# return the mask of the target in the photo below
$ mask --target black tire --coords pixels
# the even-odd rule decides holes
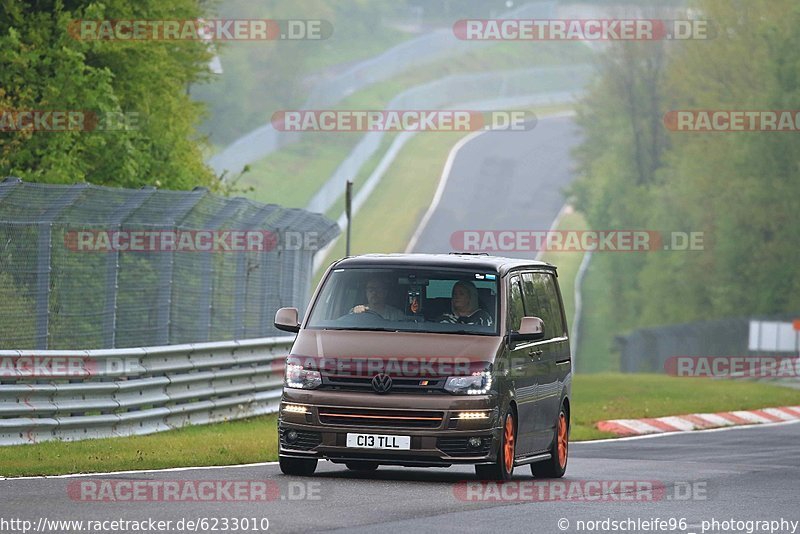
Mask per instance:
[[[552,457],[548,460],[531,464],[531,471],[535,478],[559,478],[563,477],[566,471],[568,460],[569,436],[569,420],[568,413],[563,404],[562,404],[555,427],[554,438],[549,451]],[[563,457],[560,453],[563,446]]]
[[[345,466],[350,470],[362,472],[369,472],[377,470],[379,466],[378,462],[362,461],[353,461],[349,462],[345,462]]]
[[[500,443],[496,461],[491,464],[479,465],[475,465],[476,474],[480,480],[489,480],[504,481],[512,478],[514,469],[514,461],[517,430],[517,423],[513,411],[509,410],[503,419],[503,430],[501,433]],[[509,435],[510,437],[510,447],[509,444]]]
[[[317,466],[318,460],[314,458],[298,458],[279,456],[279,463],[282,473],[286,475],[301,476],[309,476],[313,474]]]

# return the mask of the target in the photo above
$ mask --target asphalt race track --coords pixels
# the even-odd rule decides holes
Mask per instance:
[[[514,480],[504,485],[481,486],[470,466],[426,469],[382,467],[375,472],[364,474],[349,472],[344,466],[321,462],[314,478],[288,477],[281,474],[276,464],[235,467],[41,479],[0,480],[1,518],[29,519],[35,526],[41,516],[50,519],[144,520],[149,519],[178,522],[182,519],[269,518],[269,532],[304,532],[340,529],[349,532],[419,533],[424,532],[578,532],[578,521],[618,520],[685,519],[687,529],[626,528],[630,531],[702,532],[697,525],[704,520],[799,520],[797,483],[800,478],[800,442],[796,423],[712,431],[670,434],[652,438],[572,444],[567,476],[557,481],[536,481],[543,490],[535,489],[528,467],[517,468]],[[76,485],[107,483],[182,481],[210,481],[260,481],[270,487],[270,500],[222,502],[166,502],[162,499],[133,501],[126,495],[118,502],[87,502]],[[558,521],[569,521],[566,531],[558,529]],[[465,491],[469,482],[474,491]]]
[[[571,150],[581,139],[571,117],[546,117],[540,119],[532,129],[524,131],[490,131],[471,138],[457,153],[440,201],[413,248],[413,252],[426,253],[445,253],[455,250],[450,241],[452,233],[464,230],[524,230],[547,231],[565,202],[563,190],[573,180]],[[533,258],[537,253],[504,251],[493,254],[512,257]]]
[[[532,479],[528,467],[518,467],[514,481],[503,485],[478,483],[470,466],[433,469],[382,467],[372,473],[354,473],[342,466],[320,461],[315,477],[288,477],[281,474],[277,463],[221,468],[205,468],[71,477],[0,480],[0,532],[22,532],[2,523],[13,519],[31,521],[33,531],[40,520],[171,521],[171,532],[196,531],[231,531],[234,518],[250,520],[246,532],[261,532],[267,518],[270,532],[307,532],[339,529],[350,533],[499,532],[555,533],[560,532],[701,532],[701,521],[800,520],[797,504],[800,475],[800,425],[792,423],[712,431],[674,434],[650,438],[572,444],[567,477],[554,481]],[[570,118],[548,118],[527,132],[491,132],[471,138],[457,154],[441,202],[417,241],[416,252],[448,252],[450,233],[465,229],[548,229],[564,202],[561,191],[571,180],[569,149],[579,140]],[[264,490],[232,497],[225,489],[207,499],[184,491],[210,485],[217,491],[235,485]],[[705,532],[743,532],[734,525],[723,523]],[[166,486],[182,487],[179,499],[165,497]],[[633,523],[612,526],[608,521],[632,519]],[[39,531],[78,532],[76,528],[59,530],[40,527]],[[125,532],[109,524],[102,532]],[[793,532],[790,526],[773,532]],[[487,203],[497,208],[485,211]]]

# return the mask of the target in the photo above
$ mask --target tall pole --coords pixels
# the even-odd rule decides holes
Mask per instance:
[[[350,256],[351,230],[351,215],[352,193],[352,181],[346,181],[345,209],[347,221],[346,238],[346,256]]]

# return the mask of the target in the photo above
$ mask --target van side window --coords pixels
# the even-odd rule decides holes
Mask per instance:
[[[549,303],[550,310],[554,327],[551,331],[551,335],[545,337],[563,337],[566,333],[561,306],[556,287],[556,282],[553,274],[537,273],[537,276],[541,278],[543,284],[547,302]]]
[[[524,293],[526,309],[526,314],[540,317],[544,323],[544,340],[564,336],[564,326],[561,313],[560,304],[556,291],[553,275],[546,273],[523,273]]]
[[[518,276],[514,276],[510,281],[509,286],[508,326],[509,330],[514,331],[518,331],[520,327],[522,317],[524,316],[525,311],[522,298],[522,294],[520,286],[520,280]]]
[[[554,328],[553,319],[550,308],[548,305],[546,295],[543,284],[539,278],[540,273],[523,273],[523,292],[526,315],[539,317],[544,323],[544,339],[549,339],[554,337]]]

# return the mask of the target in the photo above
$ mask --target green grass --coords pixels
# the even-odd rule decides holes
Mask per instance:
[[[189,466],[205,466],[263,462],[277,459],[277,448],[276,415],[268,415],[245,420],[190,427],[150,435],[66,442],[53,441],[37,444],[0,447],[0,476],[27,476],[110,471],[154,469]]]
[[[598,431],[594,426],[598,421],[611,419],[655,417],[693,413],[717,412],[794,405],[800,401],[800,391],[770,384],[747,381],[733,381],[698,378],[682,378],[651,374],[600,373],[591,375],[581,374],[575,376],[573,381],[572,426],[572,439],[576,441],[614,436]]]
[[[384,136],[378,149],[364,164],[357,175],[353,178],[353,193],[355,194],[367,180],[377,167],[388,149],[399,134],[398,132],[387,132]],[[345,211],[345,198],[344,189],[342,189],[342,194],[331,206],[325,214],[329,219],[336,220]]]
[[[582,294],[583,304],[581,322],[580,342],[576,355],[577,365],[580,373],[620,372],[620,354],[613,350],[613,339],[615,334],[619,329],[612,319],[615,315],[612,306],[613,301],[609,298],[607,285],[609,264],[607,256],[602,253],[596,253],[592,257],[584,278],[582,288]]]
[[[403,252],[432,200],[448,155],[452,148],[465,134],[456,132],[422,132],[413,137],[401,150],[378,186],[370,196],[369,200],[354,217],[351,239],[351,254]],[[345,240],[343,235],[321,263],[325,266],[345,255]],[[540,117],[550,113],[564,111],[569,106],[551,106],[532,109]],[[315,273],[312,286],[316,286],[323,273],[322,269]],[[338,217],[338,213],[330,213],[331,217]],[[368,164],[370,170],[374,167]]]
[[[245,420],[192,427],[144,436],[0,447],[0,476],[26,476],[80,473],[253,463],[277,460],[276,416],[270,415]],[[800,391],[762,383],[694,378],[689,379],[647,374],[626,375],[609,374],[575,375],[573,385],[572,424],[572,441],[611,437],[593,427],[600,420],[623,418],[655,417],[688,413],[710,412],[792,405],[800,404]]]
[[[304,208],[312,197],[333,173],[337,167],[355,145],[363,134],[356,132],[333,135],[323,132],[307,134],[302,141],[290,145],[251,165],[249,172],[245,173],[236,183],[237,189],[250,189],[245,195],[260,202],[279,204],[285,207],[293,207]],[[317,136],[332,136],[323,143]]]
[[[253,189],[245,195],[262,202],[274,203],[289,207],[305,207],[312,196],[325,182],[363,136],[363,132],[319,132],[302,135],[301,140],[253,164],[250,169],[237,183],[237,188]],[[331,108],[340,109],[384,109],[393,97],[408,88],[453,74],[532,67],[576,64],[586,61],[591,54],[589,48],[579,43],[520,43],[500,42],[480,47],[459,56],[446,58],[408,71],[383,82],[374,84],[349,96]],[[532,81],[531,92],[544,91],[564,86],[569,81],[561,76]],[[378,162],[393,135],[389,134],[371,163],[354,178],[354,193]],[[337,217],[341,210],[330,209]],[[340,198],[337,208],[343,204]]]
[[[583,253],[571,251],[548,251],[543,254],[541,259],[557,266],[559,283],[568,324],[572,328],[575,306],[574,282],[584,255]],[[570,210],[560,218],[556,230],[561,231],[586,229],[586,223],[581,213]]]
[[[457,132],[428,132],[418,134],[407,142],[380,183],[370,196],[369,200],[353,218],[351,241],[351,254],[386,252],[403,252],[421,219],[427,209],[436,190],[447,155],[455,144],[465,134]],[[343,236],[328,254],[323,266],[345,255],[345,240]],[[323,273],[322,269],[315,274],[315,285]]]
[[[313,72],[353,63],[373,57],[385,52],[397,45],[415,37],[415,35],[397,30],[392,28],[383,26],[380,31],[371,33],[368,40],[358,36],[349,37],[346,32],[338,32],[334,29],[333,34],[321,43],[317,42],[314,52],[307,55],[303,64],[305,72]]]

